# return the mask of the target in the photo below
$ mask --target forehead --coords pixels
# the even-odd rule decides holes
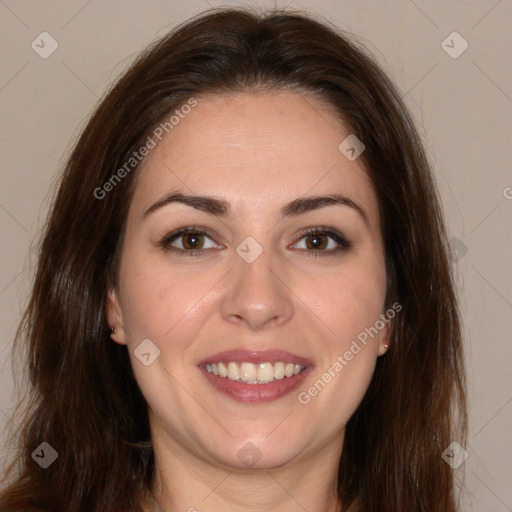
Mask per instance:
[[[189,113],[180,117],[178,123],[162,139],[146,158],[138,178],[133,200],[135,208],[145,208],[170,190],[181,189],[184,193],[211,195],[224,199],[231,203],[233,212],[242,213],[252,207],[270,212],[278,209],[283,204],[300,196],[341,193],[364,206],[372,223],[378,223],[378,209],[372,184],[360,160],[350,161],[337,148],[350,132],[332,108],[308,94],[288,91],[236,93],[196,98],[198,103]]]

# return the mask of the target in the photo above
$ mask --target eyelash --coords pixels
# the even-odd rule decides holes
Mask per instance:
[[[213,234],[208,230],[195,226],[184,227],[164,236],[157,245],[172,253],[189,257],[199,257],[211,249],[189,250],[181,249],[173,247],[169,244],[184,235],[189,234],[195,234],[205,236],[213,240]],[[328,250],[300,249],[308,252],[308,257],[327,256],[332,256],[351,247],[351,244],[341,233],[326,227],[318,226],[301,231],[299,241],[303,238],[309,235],[321,235],[328,236],[338,244],[337,248]],[[292,245],[295,245],[299,242],[296,242]]]

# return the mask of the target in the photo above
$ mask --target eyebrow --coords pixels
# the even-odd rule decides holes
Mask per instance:
[[[369,229],[370,227],[369,219],[363,209],[351,199],[341,194],[330,194],[325,196],[312,196],[300,197],[283,206],[280,211],[280,218],[300,216],[305,213],[333,205],[340,205],[349,207],[355,210],[362,218]],[[232,216],[230,204],[224,200],[209,196],[195,195],[186,195],[180,192],[173,191],[157,201],[146,210],[143,216],[145,218],[154,212],[172,203],[181,203],[201,211],[218,216]]]

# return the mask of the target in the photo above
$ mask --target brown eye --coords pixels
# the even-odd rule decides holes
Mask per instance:
[[[160,241],[158,245],[167,251],[186,256],[199,256],[211,249],[218,249],[221,247],[215,243],[211,235],[207,232],[200,228],[192,227],[186,227],[177,230],[167,235]]]
[[[323,234],[318,234],[314,233],[306,236],[306,245],[308,250],[322,250],[326,248],[328,244],[327,237]]]
[[[307,251],[308,252],[315,255],[331,255],[347,249],[351,246],[351,243],[340,233],[331,229],[317,228],[313,228],[303,232],[299,241],[292,246],[292,247]]]
[[[182,244],[184,249],[201,249],[204,244],[204,235],[200,233],[188,233],[182,236]]]

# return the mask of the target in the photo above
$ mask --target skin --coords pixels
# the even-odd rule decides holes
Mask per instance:
[[[301,404],[296,396],[314,384],[366,327],[373,326],[384,311],[386,276],[377,198],[360,160],[349,161],[337,148],[350,133],[329,108],[312,97],[290,91],[266,92],[200,97],[197,105],[148,155],[137,181],[127,220],[117,285],[108,295],[107,315],[111,326],[117,326],[112,340],[128,347],[137,382],[148,403],[156,466],[153,493],[164,510],[233,511],[287,511],[334,512],[340,506],[334,493],[336,472],[344,437],[345,426],[362,399],[370,383],[377,357],[384,353],[390,330],[384,327],[308,404]],[[241,403],[224,395],[211,386],[197,366],[201,360],[222,350],[239,349],[282,349],[311,360],[314,365],[303,386],[271,403]],[[205,254],[196,258],[173,253],[158,245],[159,240],[176,229],[194,225],[209,229],[215,236],[203,238]],[[144,217],[145,210],[170,192],[178,190],[185,194],[214,196],[230,203],[233,216],[216,216],[179,203],[169,204]],[[333,204],[298,216],[279,220],[278,213],[283,205],[301,196],[345,194],[365,212],[369,225],[353,207]],[[308,252],[312,236],[301,236],[302,229],[321,225],[342,233],[353,245],[344,251],[328,253],[339,244],[327,236],[328,247]],[[162,351],[152,365],[144,366],[133,354],[143,339],[149,339]],[[263,253],[249,265],[234,250],[249,235],[261,245]],[[248,441],[255,445],[262,457],[252,469],[248,469],[236,454]],[[179,249],[191,240],[182,237],[171,243]]]

